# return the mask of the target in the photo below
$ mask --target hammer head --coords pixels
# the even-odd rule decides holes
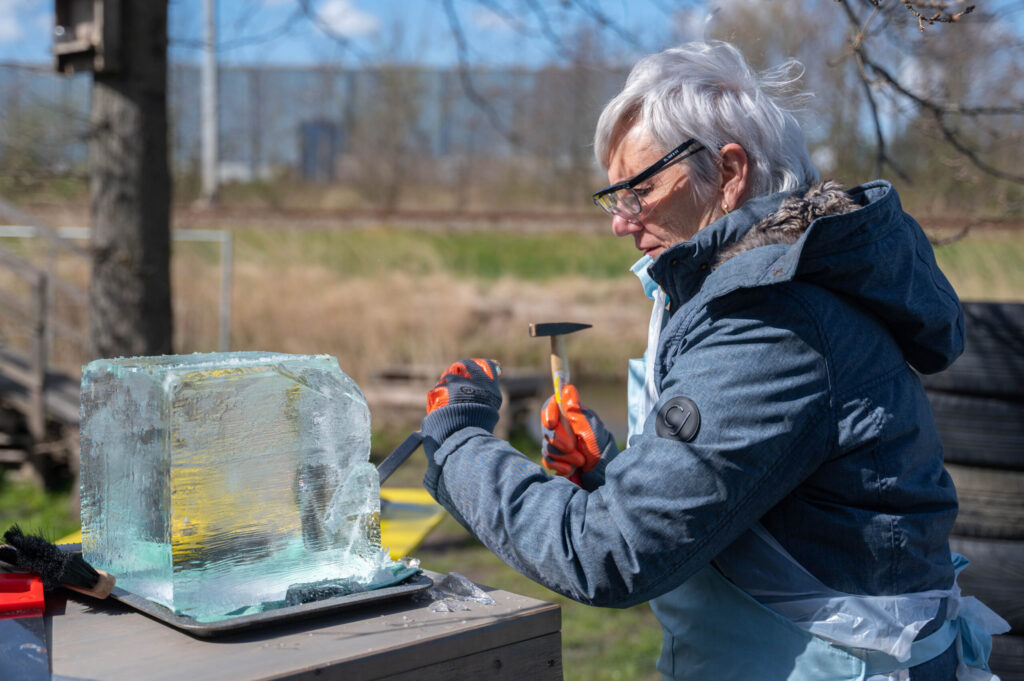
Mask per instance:
[[[547,323],[531,323],[529,327],[531,337],[545,337],[563,335],[571,333],[591,327],[592,325],[588,324],[569,322],[551,322]]]

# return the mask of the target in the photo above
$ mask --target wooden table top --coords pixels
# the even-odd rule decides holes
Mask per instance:
[[[496,603],[489,605],[466,601],[469,611],[433,612],[429,598],[411,596],[317,617],[279,623],[263,628],[225,634],[212,638],[196,638],[117,601],[96,599],[63,592],[48,594],[46,618],[54,679],[100,681],[186,679],[190,681],[253,681],[308,678],[376,679],[405,673],[533,639],[559,640],[561,617],[558,605],[484,587]],[[557,669],[561,676],[561,657],[531,663]],[[561,655],[548,644],[542,649],[545,657]],[[436,583],[444,576],[426,572]]]

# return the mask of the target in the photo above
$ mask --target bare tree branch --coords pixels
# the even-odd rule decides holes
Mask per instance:
[[[299,20],[305,17],[307,12],[300,4],[290,15],[277,26],[261,33],[242,37],[231,40],[219,41],[216,48],[219,53],[243,47],[271,42],[290,33],[295,27]],[[205,47],[205,41],[200,40],[175,38],[171,37],[169,42],[174,45],[190,48],[201,49]]]
[[[872,61],[861,52],[860,56],[871,70],[885,80],[887,84],[907,99],[917,104],[932,115],[943,135],[944,139],[976,167],[989,175],[1012,182],[1024,184],[1024,175],[1008,172],[995,167],[985,162],[980,156],[977,150],[973,149],[964,141],[959,133],[948,121],[946,108],[936,104],[927,99],[917,96],[900,83],[882,66]]]
[[[559,38],[552,28],[547,13],[537,0],[522,0],[537,20],[540,35],[544,37],[560,58],[567,59],[571,57],[571,53],[565,49],[564,41]],[[512,30],[521,35],[529,37],[535,33],[520,19],[513,13],[493,0],[470,0],[474,3],[492,12],[503,20]]]
[[[315,26],[326,36],[340,46],[354,55],[359,59],[365,60],[369,57],[366,53],[354,46],[352,42],[346,37],[336,32],[320,15],[312,5],[312,0],[297,0],[299,7],[302,12],[310,21]]]
[[[1012,182],[1024,184],[1024,176],[997,168],[983,159],[978,151],[966,142],[961,134],[949,120],[952,115],[974,118],[990,115],[1019,115],[1024,113],[1024,104],[999,107],[966,107],[947,104],[916,94],[902,83],[872,57],[866,39],[869,25],[878,13],[884,10],[881,0],[867,0],[875,8],[862,26],[848,0],[836,0],[842,7],[855,33],[849,47],[857,58],[859,73],[872,112],[876,141],[876,172],[884,163],[899,172],[887,154],[885,138],[870,85],[879,82],[892,90],[903,99],[911,102],[930,114],[935,121],[946,142],[978,169],[993,177]],[[938,0],[900,0],[909,11],[924,8],[940,10],[941,16],[958,18],[972,10],[973,6],[951,13],[950,8],[961,3]]]
[[[625,42],[635,49],[642,49],[642,45],[638,41],[636,37],[630,32],[585,0],[564,0],[574,5],[583,13],[589,16],[596,22],[603,27],[609,29],[621,38]]]
[[[458,70],[460,82],[467,97],[477,108],[483,112],[494,129],[513,145],[518,146],[520,142],[519,137],[505,126],[497,112],[488,100],[475,87],[470,74],[469,58],[468,54],[469,49],[467,40],[452,0],[443,0],[443,5],[449,25],[456,43],[458,64]]]
[[[555,33],[552,28],[546,12],[538,0],[524,0],[537,19],[542,34],[554,47],[562,58],[567,60],[571,56],[570,52],[565,48],[564,43]]]
[[[857,29],[851,43],[851,48],[857,61],[858,69],[858,78],[862,85],[871,115],[876,144],[875,149],[875,157],[873,165],[873,177],[881,177],[886,166],[891,167],[903,180],[910,181],[907,176],[892,160],[887,151],[887,145],[875,96],[872,90],[872,81],[865,69],[859,50],[863,44],[868,31],[873,21],[880,11],[877,4],[862,26],[857,26],[858,20],[853,11],[846,0],[839,0],[850,21]]]
[[[936,23],[953,23],[957,21],[963,16],[970,13],[975,9],[974,5],[968,5],[958,12],[950,9],[955,6],[964,4],[960,2],[948,2],[941,0],[901,0],[902,4],[918,21],[919,30],[924,31],[926,24],[930,25]],[[930,15],[926,16],[922,11],[928,11]]]

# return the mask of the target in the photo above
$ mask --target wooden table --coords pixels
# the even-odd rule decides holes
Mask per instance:
[[[48,594],[47,621],[54,681],[126,681],[183,679],[189,681],[337,680],[440,681],[459,679],[514,679],[561,680],[560,606],[503,591],[484,588],[495,601],[492,606],[468,601],[469,611],[433,612],[429,599],[403,598],[328,615],[210,638],[196,638],[145,615],[120,602],[75,595]],[[444,576],[426,572],[436,583]]]

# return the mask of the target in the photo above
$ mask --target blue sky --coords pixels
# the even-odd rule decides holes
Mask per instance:
[[[511,65],[536,66],[564,57],[546,36],[555,36],[571,49],[581,28],[597,34],[598,48],[605,56],[632,63],[638,55],[657,51],[681,39],[700,38],[710,16],[725,16],[734,10],[755,8],[770,23],[778,23],[784,0],[305,0],[311,12],[303,12],[300,0],[218,0],[218,45],[222,63],[271,64],[353,64],[359,62],[397,61],[432,66],[450,66],[460,59],[445,7],[453,7],[469,41],[465,58],[475,65]],[[0,0],[0,62],[49,63],[54,0]],[[197,61],[201,53],[203,0],[169,0],[171,57],[175,61]],[[992,0],[981,6],[1002,17],[1019,37],[1024,23],[1024,0]],[[820,0],[824,11],[840,13],[834,1]]]
[[[227,63],[297,64],[378,61],[384,56],[430,65],[451,65],[458,60],[458,49],[451,31],[443,0],[311,0],[312,14],[303,13],[297,0],[218,0],[220,58]],[[466,57],[475,64],[535,65],[559,56],[550,41],[541,37],[547,30],[560,36],[573,35],[582,25],[603,33],[616,50],[645,52],[660,49],[681,21],[700,20],[706,13],[705,2],[670,0],[538,0],[532,3],[507,0],[452,0],[465,32],[473,37]],[[53,0],[0,0],[0,61],[48,62],[53,18]],[[202,37],[202,0],[170,0],[171,59],[194,61],[199,57],[198,44]],[[599,26],[602,17],[627,30],[621,34]],[[522,9],[532,6],[543,6],[542,16]],[[692,7],[692,11],[679,13],[681,7]],[[581,7],[592,8],[587,15]]]

